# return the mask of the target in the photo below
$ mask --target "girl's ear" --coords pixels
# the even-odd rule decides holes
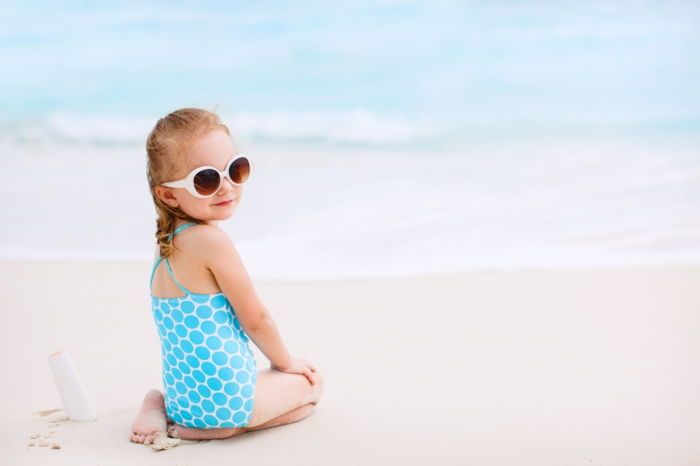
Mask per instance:
[[[174,195],[171,189],[167,187],[158,185],[153,189],[157,197],[166,204],[176,209],[179,205],[179,203]]]

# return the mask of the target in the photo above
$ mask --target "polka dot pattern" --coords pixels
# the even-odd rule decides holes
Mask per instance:
[[[222,293],[209,295],[203,294],[191,294],[178,298],[164,298],[152,297],[152,311],[160,339],[163,358],[163,378],[166,410],[169,417],[178,424],[189,427],[200,428],[244,427],[249,424],[253,409],[257,371],[256,361],[248,344],[249,338],[242,329],[229,302]]]

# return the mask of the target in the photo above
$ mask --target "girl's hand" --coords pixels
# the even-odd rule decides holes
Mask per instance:
[[[301,358],[292,358],[292,362],[288,367],[283,370],[277,367],[272,363],[271,363],[270,367],[275,370],[286,373],[295,374],[300,374],[305,376],[313,386],[317,383],[316,367],[311,363],[305,359]]]

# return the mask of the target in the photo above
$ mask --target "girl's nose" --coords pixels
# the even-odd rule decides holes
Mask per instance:
[[[223,181],[219,190],[219,194],[223,194],[228,193],[235,190],[235,186],[232,182],[228,177],[224,177]]]

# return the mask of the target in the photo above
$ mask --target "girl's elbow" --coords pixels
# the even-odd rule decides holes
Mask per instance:
[[[246,322],[244,326],[248,333],[256,333],[269,327],[274,324],[270,315],[265,312],[254,316]]]

